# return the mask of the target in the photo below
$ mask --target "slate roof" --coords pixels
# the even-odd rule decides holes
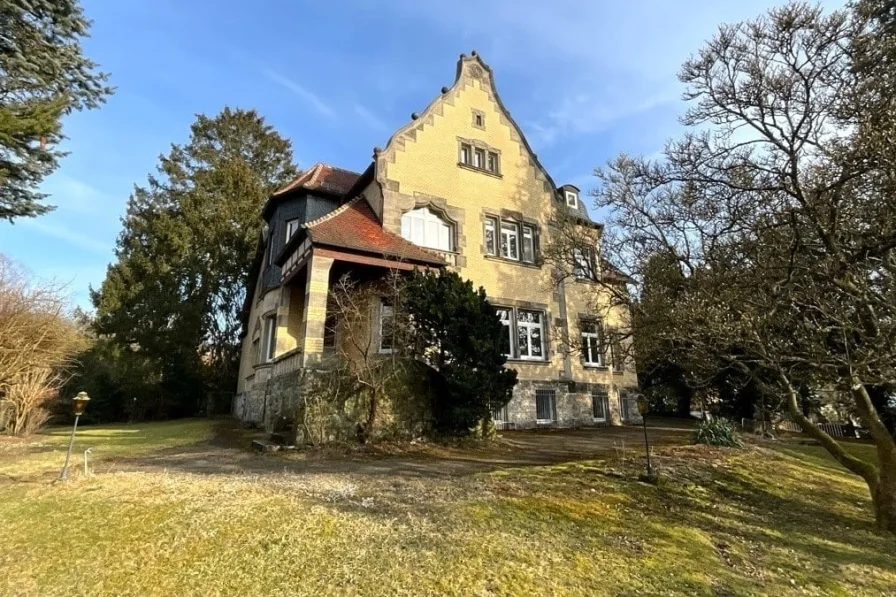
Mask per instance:
[[[360,196],[322,217],[304,225],[312,244],[317,245],[324,245],[353,250],[419,263],[435,265],[445,265],[445,260],[435,253],[414,244],[398,235],[384,229],[364,197]]]

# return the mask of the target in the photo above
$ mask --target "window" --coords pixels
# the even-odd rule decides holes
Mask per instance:
[[[505,258],[515,260],[519,260],[519,231],[517,225],[511,222],[501,222],[501,255]]]
[[[582,349],[583,361],[586,366],[603,366],[603,341],[600,323],[592,321],[593,322],[583,322],[581,325],[582,339]]]
[[[252,343],[252,349],[256,364],[263,362],[263,356],[261,353],[260,345],[261,347],[260,338],[255,338]]]
[[[545,315],[543,311],[520,310],[510,307],[499,307],[495,309],[499,320],[505,327],[502,339],[502,346],[505,356],[512,359],[533,360],[543,361],[546,357],[545,351],[544,328]]]
[[[480,128],[484,127],[484,118],[483,114],[479,113],[475,113],[474,116],[474,125]]]
[[[529,311],[519,310],[517,317],[517,333],[519,356],[520,359],[529,360],[543,360],[544,356],[543,335],[543,313],[538,311]]]
[[[488,217],[485,220],[485,252],[489,255],[496,255],[497,251],[496,234],[497,222],[496,218]]]
[[[578,200],[577,193],[570,191],[566,191],[565,194],[566,202],[568,207],[577,208],[577,204]]]
[[[263,362],[270,362],[275,357],[276,345],[277,317],[276,315],[270,315],[265,318],[265,322],[263,344],[264,349],[263,358]]]
[[[592,390],[592,412],[594,421],[606,421],[609,407],[609,393],[606,387],[599,387]]]
[[[401,233],[402,237],[420,246],[446,251],[452,251],[452,226],[446,222],[436,213],[425,206],[405,213],[401,219]]]
[[[552,423],[556,418],[555,404],[556,394],[556,389],[535,389],[536,407],[536,421],[543,424]]]
[[[610,336],[610,347],[612,368],[614,372],[622,372],[624,368],[624,352],[623,354],[621,339],[618,334],[615,333]]]
[[[299,228],[299,219],[291,219],[286,222],[286,229],[285,244],[288,243],[291,238]]]
[[[460,162],[463,164],[470,165],[472,162],[472,147],[468,144],[461,144],[460,149]]]
[[[380,303],[379,332],[379,353],[392,353],[394,344],[394,318],[393,307],[383,298]]]
[[[476,148],[474,151],[474,162],[473,164],[475,168],[485,169],[485,150]]]
[[[487,168],[490,172],[495,173],[499,173],[499,158],[497,153],[493,152],[489,152],[488,155]]]
[[[527,225],[523,225],[522,230],[522,261],[528,263],[534,263],[535,259],[535,229],[531,226]]]
[[[574,255],[573,273],[576,278],[583,279],[594,279],[593,254],[591,250],[587,248],[574,248]]]
[[[512,340],[513,336],[512,326],[513,312],[512,308],[499,308],[496,310],[499,321],[506,327],[503,335],[502,342],[503,354],[508,357],[513,357],[513,344]]]

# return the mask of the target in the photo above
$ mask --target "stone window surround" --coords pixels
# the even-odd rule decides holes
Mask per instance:
[[[535,269],[541,269],[540,250],[541,227],[538,221],[523,216],[522,212],[504,209],[483,211],[480,215],[480,219],[483,238],[480,253],[488,260],[493,260]],[[500,253],[498,247],[500,243],[500,225],[503,220],[514,222],[519,228],[519,238],[520,244],[519,249],[520,259],[515,260],[503,257]],[[522,230],[523,224],[534,228],[535,236],[533,240],[534,262],[526,262],[522,260],[522,241],[523,237]],[[496,237],[496,254],[492,254],[487,251],[485,229],[488,217],[497,220]]]
[[[465,217],[465,209],[450,205],[448,199],[416,192],[412,196],[400,193],[397,183],[389,186],[390,194],[386,209],[383,215],[383,223],[385,228],[400,235],[402,214],[421,207],[427,207],[444,215],[445,219],[452,225],[454,237],[454,249],[453,253],[457,255],[455,264],[460,267],[466,266],[466,259],[463,253],[466,246],[466,237],[464,233]]]
[[[500,149],[492,147],[486,143],[480,140],[457,137],[458,142],[457,157],[459,167],[498,178],[503,178],[502,171],[502,153]],[[486,167],[478,168],[472,164],[464,163],[462,159],[462,145],[472,146],[473,150],[480,149],[484,151],[486,155]],[[497,155],[497,171],[494,172],[487,169],[488,153],[493,153]]]
[[[512,309],[512,321],[511,332],[514,354],[519,353],[516,344],[518,340],[518,333],[516,328],[517,310],[542,311],[543,359],[524,359],[517,357],[507,357],[507,363],[520,364],[527,364],[542,365],[550,363],[553,359],[553,353],[550,341],[552,316],[548,305],[544,303],[538,303],[522,300],[487,296],[488,301],[496,308],[507,308]]]
[[[476,128],[481,130],[485,130],[486,126],[485,125],[485,112],[472,107],[472,126]],[[478,122],[477,121],[477,116],[479,117]]]

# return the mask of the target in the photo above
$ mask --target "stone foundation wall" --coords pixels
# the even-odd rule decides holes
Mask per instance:
[[[524,380],[519,381],[513,392],[513,397],[506,407],[506,421],[502,424],[498,422],[498,428],[511,429],[529,429],[539,427],[579,427],[612,424],[617,425],[642,422],[635,404],[636,388],[621,388],[614,385],[550,381],[534,381]],[[540,422],[537,418],[536,393],[538,389],[554,390],[554,413],[551,422]],[[606,421],[594,420],[592,405],[592,390],[598,387],[604,389],[608,396]]]

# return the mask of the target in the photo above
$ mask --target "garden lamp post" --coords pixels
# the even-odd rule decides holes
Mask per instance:
[[[77,394],[73,399],[72,411],[75,417],[73,428],[68,449],[66,456],[64,465],[60,475],[60,480],[65,481],[68,475],[68,466],[79,419],[83,413],[90,398],[86,392],[82,391]]]
[[[644,435],[646,453],[647,467],[647,477],[651,478],[655,476],[651,463],[649,442],[646,425],[646,417],[649,410],[649,404],[647,399],[642,395],[636,399],[637,409],[642,419],[642,423]]]

